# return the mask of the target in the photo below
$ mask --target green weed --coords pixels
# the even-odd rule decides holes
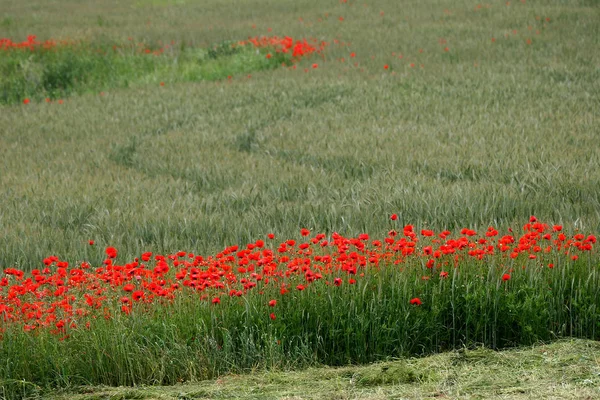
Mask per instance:
[[[60,99],[76,94],[95,93],[112,89],[154,83],[193,82],[207,80],[219,80],[246,73],[275,68],[290,61],[290,57],[283,54],[267,59],[266,52],[235,45],[228,41],[211,46],[208,50],[183,47],[178,51],[172,50],[158,53],[150,47],[144,46],[140,48],[133,45],[125,46],[107,43],[83,43],[59,44],[48,49],[40,47],[34,50],[6,50],[0,60],[0,104],[20,103],[26,98],[37,101]],[[103,18],[99,17],[99,26],[104,26]]]

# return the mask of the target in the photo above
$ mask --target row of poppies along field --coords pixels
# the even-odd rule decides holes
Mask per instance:
[[[408,225],[397,231],[392,229],[383,239],[373,239],[367,233],[350,238],[334,233],[312,235],[308,228],[300,231],[302,240],[290,239],[277,242],[274,233],[246,245],[231,245],[216,255],[204,256],[185,251],[164,255],[146,252],[126,263],[119,262],[118,251],[113,247],[105,247],[103,266],[92,266],[86,261],[74,264],[54,256],[46,257],[39,267],[28,272],[15,268],[5,268],[0,283],[0,333],[12,326],[20,326],[25,332],[47,329],[63,338],[71,330],[93,327],[95,318],[110,319],[114,313],[129,315],[149,310],[153,306],[167,306],[175,304],[178,297],[190,296],[213,307],[225,307],[222,300],[231,297],[249,297],[267,292],[275,296],[265,303],[265,314],[273,320],[277,318],[276,308],[278,300],[292,291],[319,290],[320,286],[338,287],[357,284],[357,280],[384,270],[393,270],[401,274],[417,275],[421,281],[451,281],[471,259],[486,263],[493,259],[498,281],[509,286],[513,274],[525,269],[560,269],[561,264],[577,262],[580,256],[593,252],[597,237],[580,233],[564,234],[562,226],[540,223],[533,216],[520,235],[510,230],[502,235],[492,226],[482,233],[465,228],[455,235],[448,231],[437,232]],[[419,290],[415,288],[414,295],[405,300],[418,307],[426,300],[419,297]],[[90,239],[90,246],[97,245]]]
[[[235,76],[261,70],[293,65],[303,58],[321,53],[329,43],[315,39],[294,39],[288,36],[257,36],[239,41],[227,41],[204,48],[196,47],[193,43],[175,42],[150,44],[136,41],[131,38],[123,44],[106,42],[92,43],[81,40],[53,40],[39,41],[35,35],[29,35],[25,41],[14,41],[8,38],[0,38],[0,103],[14,103],[21,102],[26,105],[32,102],[44,100],[48,103],[58,100],[59,105],[63,103],[63,98],[75,93],[98,92],[103,96],[104,90],[155,81],[164,87],[166,82],[231,79]]]

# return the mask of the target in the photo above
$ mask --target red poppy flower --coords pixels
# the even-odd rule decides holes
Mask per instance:
[[[133,300],[138,301],[142,299],[145,295],[143,291],[139,290],[134,292],[133,291],[132,296]]]
[[[301,235],[303,236],[307,236],[311,233],[310,232],[308,229],[304,228],[302,228],[301,231]]]
[[[342,283],[342,279],[340,278],[335,278],[334,281],[334,285],[336,286],[340,286]]]
[[[270,314],[270,319],[273,320],[275,320],[276,319],[276,315],[273,313]]]
[[[29,98],[25,98],[23,101],[23,105],[24,104],[26,105],[30,103],[30,99]]]
[[[109,247],[105,249],[107,256],[110,258],[116,258],[117,256],[117,250],[113,247]]]
[[[127,285],[123,286],[123,290],[127,292],[132,292],[135,288],[136,287],[132,284],[125,284]]]
[[[278,302],[274,299],[272,300],[270,300],[268,304],[271,307],[275,307],[277,303]]]
[[[220,302],[221,302],[219,297],[214,297],[212,300],[212,304],[220,304]]]
[[[390,218],[392,221],[396,221],[398,218],[397,214],[392,214],[390,217]]]
[[[418,306],[422,304],[422,301],[417,297],[410,300],[410,302],[411,305],[416,305]]]
[[[507,281],[511,279],[511,276],[509,274],[505,273],[504,275],[503,273],[502,279],[503,281]]]
[[[89,245],[94,245],[95,242],[92,240],[90,240],[88,241]]]

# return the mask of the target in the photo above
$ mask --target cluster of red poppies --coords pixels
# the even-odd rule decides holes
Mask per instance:
[[[393,229],[381,240],[373,240],[366,232],[351,239],[336,233],[312,235],[308,228],[300,231],[302,240],[288,239],[276,244],[274,233],[244,246],[232,245],[217,254],[207,257],[184,251],[166,255],[145,252],[128,263],[119,263],[117,249],[107,246],[103,266],[93,267],[86,261],[73,266],[55,256],[44,258],[43,267],[27,272],[14,268],[5,268],[0,279],[0,335],[10,325],[19,324],[26,332],[46,328],[57,334],[63,334],[69,329],[75,329],[83,325],[89,328],[92,321],[100,316],[109,319],[116,312],[130,314],[138,304],[169,306],[177,296],[191,295],[199,301],[219,305],[223,296],[252,296],[254,292],[264,293],[268,290],[282,297],[291,290],[305,290],[311,287],[352,285],[365,276],[385,268],[395,268],[400,274],[409,273],[411,264],[422,275],[421,265],[428,267],[422,279],[445,279],[466,260],[483,260],[498,256],[508,261],[522,257],[523,262],[534,262],[545,268],[554,268],[542,255],[561,256],[572,263],[584,252],[593,251],[596,236],[576,233],[567,237],[561,226],[544,224],[532,217],[519,237],[511,230],[501,236],[496,228],[490,226],[482,235],[467,227],[454,236],[447,230],[437,233],[428,229],[417,230],[413,225],[407,225],[398,230]],[[499,272],[499,280],[506,281],[510,279],[511,268]],[[409,301],[416,306],[423,304],[420,298],[416,297]],[[272,299],[267,305],[274,308],[278,300]]]
[[[276,53],[291,54],[293,57],[298,58],[315,53],[320,54],[328,44],[327,42],[323,41],[319,42],[316,38],[312,38],[309,42],[307,39],[295,40],[288,36],[282,38],[277,36],[263,36],[261,37],[251,37],[244,41],[238,42],[238,45],[244,46],[250,44],[258,48],[274,48]]]
[[[28,35],[26,40],[19,42],[15,42],[8,38],[0,38],[0,50],[5,50],[3,51],[22,49],[33,51],[41,49],[50,49],[54,48],[58,46],[65,46],[73,44],[73,42],[68,40],[64,40],[58,41],[51,39],[42,42],[38,41],[36,35]]]

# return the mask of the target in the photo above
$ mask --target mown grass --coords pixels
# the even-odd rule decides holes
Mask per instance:
[[[110,387],[82,387],[72,390],[48,393],[23,386],[30,399],[42,398],[55,400],[64,399],[84,400],[117,399],[254,399],[338,399],[441,398],[464,399],[497,398],[523,399],[535,397],[541,399],[574,399],[595,398],[599,396],[600,376],[600,349],[597,342],[578,340],[570,340],[499,352],[478,348],[468,348],[427,357],[396,360],[364,366],[348,366],[340,368],[318,367],[295,372],[287,371],[258,372],[246,375],[227,375],[216,380],[159,387],[114,388]]]

